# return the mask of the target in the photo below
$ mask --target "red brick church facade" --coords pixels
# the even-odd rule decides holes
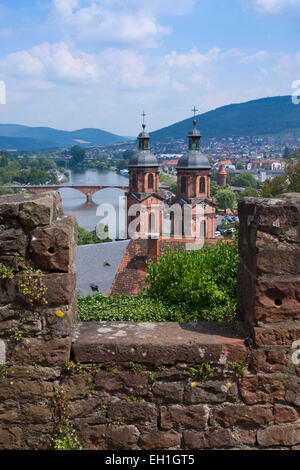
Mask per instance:
[[[179,161],[177,167],[177,196],[168,201],[171,211],[171,231],[167,238],[197,240],[201,239],[214,238],[215,230],[215,215],[216,209],[215,200],[210,197],[210,183],[211,167],[206,156],[200,152],[200,133],[196,128],[196,121],[193,120],[194,127],[188,135],[189,141],[189,150]],[[129,190],[126,195],[127,201],[127,220],[128,238],[154,238],[161,237],[165,239],[163,225],[163,211],[166,205],[163,192],[159,188],[159,165],[156,158],[150,151],[150,136],[145,130],[145,124],[143,124],[143,131],[138,135],[139,145],[139,151],[132,156],[129,165]]]

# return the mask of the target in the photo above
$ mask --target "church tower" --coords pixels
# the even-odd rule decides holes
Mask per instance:
[[[131,158],[129,164],[129,191],[126,195],[127,203],[127,230],[128,238],[133,238],[133,231],[135,234],[134,238],[148,238],[160,236],[162,232],[162,211],[164,206],[163,195],[159,190],[159,165],[157,159],[150,151],[150,136],[145,130],[146,126],[144,121],[145,113],[143,113],[143,118],[142,131],[138,137],[138,150]]]
[[[188,204],[192,213],[192,233],[200,233],[202,238],[214,238],[215,230],[215,200],[210,197],[210,187],[211,167],[207,158],[200,150],[200,145],[201,135],[199,131],[196,127],[197,123],[195,117],[196,109],[194,108],[194,113],[193,128],[188,135],[189,145],[188,152],[179,159],[177,166],[177,201],[183,207]],[[201,212],[201,218],[197,217]],[[183,225],[186,223],[183,220]]]
[[[219,186],[226,187],[227,183],[227,173],[225,168],[223,164],[221,164],[217,173],[217,183]]]

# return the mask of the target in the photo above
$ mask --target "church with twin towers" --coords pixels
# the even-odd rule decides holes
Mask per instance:
[[[201,239],[213,239],[215,234],[215,222],[216,206],[215,199],[210,197],[211,166],[208,159],[200,150],[201,135],[194,115],[193,126],[188,135],[188,150],[179,160],[177,166],[177,194],[166,201],[164,190],[160,190],[159,181],[160,166],[157,159],[150,149],[150,136],[146,130],[146,126],[143,119],[142,130],[138,137],[138,150],[131,158],[129,164],[129,189],[126,194],[127,208],[127,232],[128,238],[163,238],[184,239],[194,241]],[[170,215],[170,221],[168,233],[165,232],[164,215],[166,208]]]

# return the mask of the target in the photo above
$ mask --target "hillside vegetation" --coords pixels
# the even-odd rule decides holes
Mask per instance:
[[[197,126],[201,131],[204,138],[216,138],[246,136],[271,136],[292,133],[300,134],[300,105],[294,105],[290,96],[275,97],[260,99],[239,104],[233,104],[221,107],[197,116]],[[192,126],[192,119],[190,118],[151,133],[151,137],[153,141],[158,141],[165,142],[176,139],[185,139]]]

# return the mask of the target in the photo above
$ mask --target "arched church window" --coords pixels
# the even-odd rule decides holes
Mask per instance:
[[[153,189],[154,182],[153,175],[154,174],[149,174],[148,177],[148,189]]]
[[[203,177],[200,178],[199,191],[201,193],[205,193],[206,188],[205,187],[205,178]]]
[[[182,194],[186,193],[186,178],[187,177],[183,176],[181,178],[181,193],[184,193]]]

